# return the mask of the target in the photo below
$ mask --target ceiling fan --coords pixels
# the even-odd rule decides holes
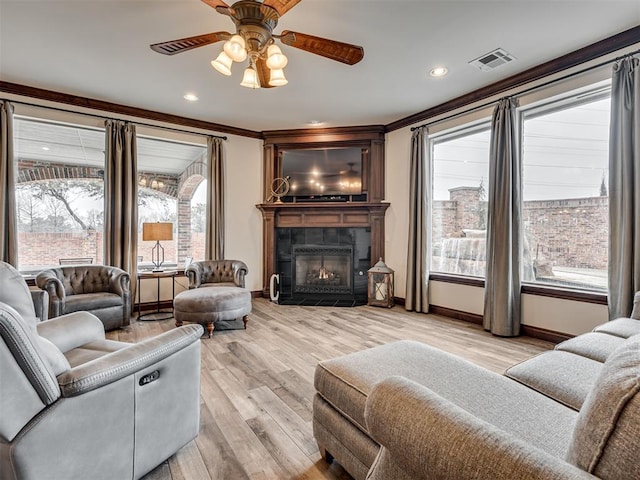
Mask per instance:
[[[211,62],[214,68],[225,75],[231,75],[232,61],[241,62],[249,57],[249,65],[245,70],[241,85],[252,88],[281,86],[287,83],[283,70],[287,63],[287,59],[275,43],[276,38],[286,45],[350,65],[358,63],[365,55],[362,47],[297,32],[285,30],[279,36],[273,33],[279,18],[302,0],[240,0],[229,6],[222,0],[201,0],[219,13],[229,16],[236,26],[236,33],[216,32],[154,44],[150,46],[152,50],[167,55],[172,55],[225,40],[223,50],[217,58]]]

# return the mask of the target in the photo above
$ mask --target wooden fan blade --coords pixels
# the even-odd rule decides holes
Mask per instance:
[[[278,13],[280,17],[281,17],[302,0],[264,0],[263,4],[271,7],[275,9]]]
[[[261,88],[273,88],[273,86],[269,85],[270,71],[266,64],[266,60],[262,59],[263,58],[258,58],[255,64]]]
[[[224,1],[220,0],[200,0],[204,3],[215,9],[217,7],[228,7],[228,6]]]
[[[167,55],[172,55],[221,41],[229,38],[230,34],[227,32],[214,32],[206,34],[174,40],[150,45],[151,49],[159,53]]]
[[[280,39],[283,43],[302,50],[350,65],[353,65],[361,61],[364,55],[364,49],[360,46],[354,45],[327,39],[297,32],[287,31],[283,31]]]

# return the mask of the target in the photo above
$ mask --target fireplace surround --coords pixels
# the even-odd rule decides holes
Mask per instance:
[[[384,202],[385,170],[385,133],[383,125],[363,126],[264,132],[263,195],[265,202],[255,206],[262,212],[263,226],[263,296],[269,296],[270,280],[275,273],[280,276],[280,302],[292,301],[311,302],[317,300],[322,305],[335,301],[349,303],[366,302],[367,271],[379,257],[384,257],[385,213],[390,204]],[[283,156],[286,151],[348,148],[358,148],[361,153],[360,195],[323,196],[316,198],[296,197],[294,202],[276,203],[270,196],[273,179],[284,177]],[[343,254],[343,247],[351,247],[350,274],[341,270],[350,263],[345,259],[340,261],[323,256],[315,259],[317,265],[294,271],[293,249],[295,245],[306,248],[335,248]],[[301,276],[318,285],[294,285],[294,277],[298,284]],[[321,267],[324,278],[312,281],[314,276],[319,276]],[[309,172],[313,173],[315,164],[309,163]],[[335,270],[332,276],[324,270]],[[339,276],[340,286],[330,285],[338,282]],[[295,253],[306,252],[297,248]],[[297,241],[304,236],[304,241]]]
[[[366,303],[367,287],[367,270],[371,262],[371,233],[368,227],[348,228],[323,227],[325,228],[276,228],[276,271],[280,277],[280,296],[279,303],[286,304],[352,306]]]

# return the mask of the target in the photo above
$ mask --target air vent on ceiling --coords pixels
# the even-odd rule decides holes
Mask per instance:
[[[484,71],[490,71],[500,66],[515,60],[515,57],[504,50],[500,48],[498,48],[469,62],[469,64],[478,68]]]

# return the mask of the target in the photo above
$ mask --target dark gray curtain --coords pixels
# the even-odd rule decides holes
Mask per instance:
[[[0,260],[17,267],[18,255],[17,222],[15,192],[15,177],[13,151],[13,105],[7,101],[1,101],[0,106]]]
[[[492,120],[492,133],[490,147],[490,161],[486,261],[486,273],[483,326],[497,336],[515,336],[520,334],[520,266],[521,244],[521,171],[516,120],[516,101],[510,98],[501,100],[495,109]]]
[[[634,293],[640,289],[640,62],[638,58],[631,57],[622,60],[613,66],[610,135],[609,180],[609,219],[610,229],[608,275],[608,302],[610,319],[629,316],[632,309]]]
[[[136,292],[138,224],[137,217],[137,161],[136,132],[135,125],[128,122],[108,120],[105,123],[105,211],[104,234],[104,264],[121,268],[129,273],[131,277],[132,306],[133,306]]]
[[[208,137],[207,142],[207,201],[205,255],[206,259],[219,260],[224,259],[225,218],[224,209],[224,164],[222,142],[222,138],[212,137]]]
[[[429,307],[428,285],[429,279],[429,236],[431,216],[430,212],[431,158],[428,139],[428,131],[426,127],[420,127],[413,131],[411,145],[409,203],[409,225],[405,309],[414,311],[428,313]]]

